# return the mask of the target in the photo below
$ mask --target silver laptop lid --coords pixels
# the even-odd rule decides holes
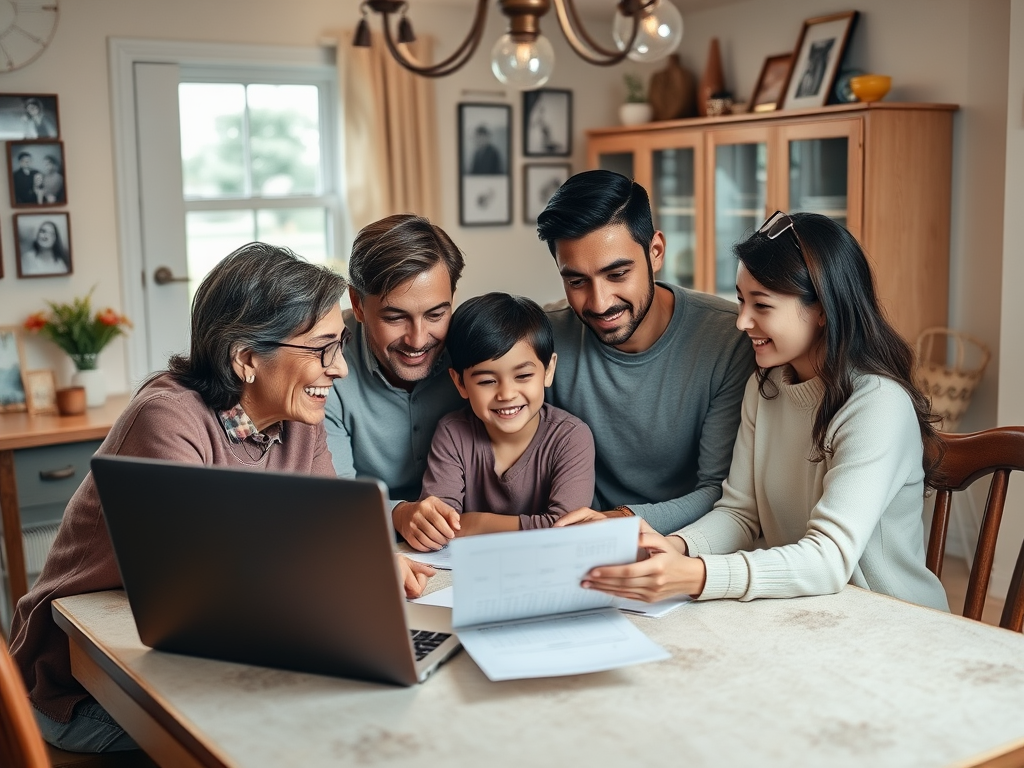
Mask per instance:
[[[421,676],[413,659],[404,607],[405,601],[393,554],[393,535],[381,482],[228,469],[136,458],[96,456],[91,464],[121,575],[143,644],[157,649],[245,663],[410,685]]]

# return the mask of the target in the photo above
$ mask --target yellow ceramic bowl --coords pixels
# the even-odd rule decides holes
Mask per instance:
[[[849,82],[851,90],[861,102],[873,102],[882,99],[888,92],[891,86],[891,76],[870,74],[852,77]]]

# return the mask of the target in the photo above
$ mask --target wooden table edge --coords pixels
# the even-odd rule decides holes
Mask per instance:
[[[212,745],[200,739],[170,714],[170,705],[134,673],[117,662],[111,654],[105,653],[96,637],[82,627],[66,612],[58,599],[52,603],[51,609],[54,622],[68,635],[72,674],[83,686],[137,742],[150,757],[160,764],[201,768],[232,768],[233,764]]]

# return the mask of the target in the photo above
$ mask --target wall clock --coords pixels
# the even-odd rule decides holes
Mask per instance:
[[[0,0],[0,72],[12,71],[23,67],[32,62],[41,55],[51,41],[55,32],[59,15],[59,0]]]

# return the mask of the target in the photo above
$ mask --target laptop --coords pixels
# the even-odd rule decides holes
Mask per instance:
[[[407,603],[393,553],[394,535],[385,504],[385,488],[379,480],[330,478],[243,470],[116,456],[97,456],[90,461],[120,572],[142,643],[154,649],[256,665],[406,685],[422,682],[461,646],[451,628],[450,608]]]

